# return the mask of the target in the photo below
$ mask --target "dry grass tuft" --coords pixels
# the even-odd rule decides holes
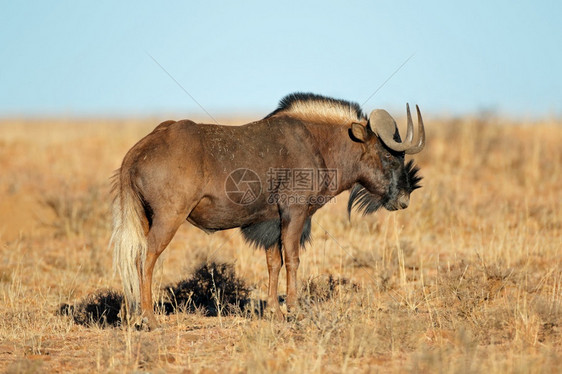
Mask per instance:
[[[97,231],[106,231],[110,226],[111,216],[108,203],[99,203],[103,200],[107,200],[102,191],[105,190],[97,186],[91,186],[85,191],[74,191],[70,188],[63,188],[62,190],[46,192],[42,198],[41,202],[52,214],[55,218],[45,222],[40,216],[39,219],[45,226],[52,228],[53,235],[58,236],[65,236],[93,234]]]
[[[301,300],[308,302],[312,302],[316,303],[320,302],[324,302],[346,293],[359,291],[360,286],[343,277],[335,277],[331,274],[327,276],[321,276],[311,277],[303,282],[301,293]]]

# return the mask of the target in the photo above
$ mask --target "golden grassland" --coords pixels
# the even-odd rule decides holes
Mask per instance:
[[[416,158],[424,177],[422,189],[413,192],[409,209],[363,217],[354,212],[349,220],[346,213],[347,193],[313,216],[313,242],[300,256],[301,306],[294,319],[284,322],[243,312],[217,317],[206,316],[200,311],[157,316],[163,328],[150,332],[118,327],[82,326],[57,313],[60,304],[77,302],[101,289],[120,289],[120,280],[113,275],[110,250],[109,178],[128,149],[157,123],[149,120],[81,120],[3,121],[0,126],[0,371],[14,372],[75,371],[119,372],[136,371],[163,372],[485,372],[561,372],[562,364],[562,123],[555,121],[516,123],[503,119],[464,118],[444,120],[427,118],[427,146]],[[247,246],[236,229],[207,235],[185,223],[161,258],[155,277],[155,289],[188,277],[202,260],[233,263],[236,274],[251,288],[251,300],[265,300],[267,286],[265,255]]]

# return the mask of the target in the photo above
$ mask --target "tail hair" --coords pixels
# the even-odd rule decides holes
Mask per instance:
[[[136,191],[128,173],[123,173],[120,168],[113,176],[113,204],[112,208],[113,216],[113,230],[109,245],[113,247],[113,271],[119,273],[122,280],[125,299],[125,305],[128,313],[134,313],[138,311],[140,299],[140,281],[137,266],[143,269],[147,250],[147,239],[143,226],[143,222],[146,218],[141,198]]]

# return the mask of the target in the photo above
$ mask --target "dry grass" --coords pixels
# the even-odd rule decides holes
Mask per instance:
[[[445,121],[428,120],[428,146],[419,156],[424,187],[413,194],[411,206],[405,211],[362,217],[354,213],[349,222],[345,209],[347,194],[322,209],[313,219],[313,242],[301,257],[301,306],[296,318],[280,323],[246,310],[258,310],[268,288],[265,256],[245,245],[238,231],[220,232],[209,236],[185,224],[165,252],[155,275],[155,290],[192,276],[202,261],[234,264],[230,279],[241,279],[249,289],[246,307],[213,317],[205,309],[186,307],[184,312],[157,315],[163,327],[159,331],[145,332],[126,328],[76,324],[73,318],[56,313],[62,303],[77,303],[95,297],[100,290],[119,290],[119,280],[111,274],[108,179],[130,146],[154,126],[157,121],[6,121],[0,124],[0,371],[15,372],[72,371],[229,372],[492,372],[557,372],[562,366],[562,124],[554,122],[526,123],[465,118]],[[160,292],[159,301],[170,300],[168,292]]]

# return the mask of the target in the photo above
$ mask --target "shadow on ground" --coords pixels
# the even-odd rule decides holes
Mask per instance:
[[[193,312],[197,310],[208,316],[227,315],[243,310],[249,302],[249,295],[250,291],[242,279],[236,277],[233,264],[211,262],[201,264],[190,278],[181,281],[176,284],[168,285],[162,289],[163,296],[161,301],[155,306],[157,311],[167,314],[182,312]],[[114,327],[120,326],[122,322],[124,297],[122,293],[114,290],[104,289],[88,296],[74,304],[62,304],[58,310],[58,314],[71,316],[76,324],[88,326]]]
[[[233,264],[211,262],[201,264],[195,271],[191,277],[174,284],[162,288],[163,299],[154,307],[158,312],[166,314],[185,313],[193,313],[197,311],[207,316],[229,315],[262,316],[267,306],[266,301],[250,299],[250,288],[236,275]],[[76,304],[63,304],[57,309],[57,314],[70,316],[76,324],[87,326],[110,327],[116,327],[121,325],[124,312],[123,304],[124,300],[123,294],[114,290],[104,289],[87,296]],[[343,288],[350,288],[357,292],[358,286],[345,279],[330,277],[322,277],[310,278],[304,283],[302,293],[307,302],[322,302],[326,301]],[[284,302],[284,298],[280,296],[280,303]]]

